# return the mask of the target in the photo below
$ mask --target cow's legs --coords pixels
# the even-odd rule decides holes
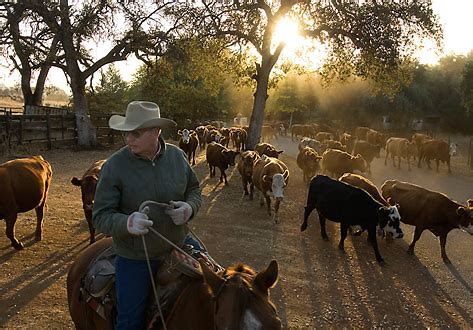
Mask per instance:
[[[414,255],[414,248],[417,241],[419,240],[424,229],[419,227],[416,227],[414,232],[413,239],[413,240],[408,249],[407,253],[412,255],[413,253]]]
[[[439,159],[436,159],[436,172],[439,172],[439,163],[440,163]]]
[[[84,210],[85,217],[88,224],[90,236],[90,244],[93,244],[95,241],[95,230],[92,219],[92,210]]]
[[[195,149],[191,152],[192,164],[193,165],[195,165]],[[190,160],[189,161],[190,163]]]
[[[251,180],[250,187],[250,197],[249,195],[250,200],[253,200],[254,188],[254,184]]]
[[[408,156],[407,155],[408,169],[410,172],[411,170],[410,161],[410,157]]]
[[[341,222],[340,229],[340,237],[339,246],[338,244],[339,249],[343,251],[344,253],[344,242],[347,236],[348,229],[349,225],[347,223]]]
[[[448,257],[446,253],[446,242],[448,233],[444,233],[446,234],[442,234],[441,233],[440,238],[441,254],[442,258],[445,263],[450,264],[451,262]]]
[[[448,173],[453,173],[451,171],[450,162],[450,158],[448,158],[446,162],[448,167]]]
[[[16,213],[12,215],[10,215],[5,217],[6,223],[6,234],[7,238],[9,238],[11,242],[11,245],[17,250],[22,250],[23,248],[23,244],[16,239],[15,236],[14,227],[17,219],[17,215]]]
[[[213,171],[212,170],[212,165],[209,164],[209,177],[213,177],[214,175]]]
[[[35,233],[35,237],[36,241],[41,241],[42,239],[43,220],[44,216],[44,203],[36,208],[35,208],[35,209],[37,220],[37,224]]]
[[[325,226],[326,220],[326,219],[319,211],[318,213],[319,221],[320,225],[321,235],[324,240],[328,240],[328,236],[327,235]]]
[[[384,260],[380,254],[379,251],[377,243],[376,232],[376,225],[375,225],[368,228],[368,237],[370,241],[372,246],[377,260],[380,265],[384,264]]]
[[[280,200],[276,199],[275,202],[275,212],[273,218],[274,222],[277,224],[279,221],[279,216],[278,212],[280,204]]]
[[[270,196],[266,195],[263,197],[265,198],[268,212],[268,213],[271,217],[271,200]]]
[[[242,184],[244,192],[244,195],[249,195],[247,185],[248,185],[247,178],[244,176],[242,176]]]
[[[387,165],[387,161],[389,154],[389,153],[387,150],[386,152],[384,165],[386,166]]]
[[[228,185],[227,177],[225,172],[224,170],[220,170],[221,174],[220,178],[220,182],[224,181],[225,185]]]

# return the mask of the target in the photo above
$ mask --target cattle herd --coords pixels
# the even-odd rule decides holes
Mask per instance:
[[[401,158],[405,158],[410,169],[410,160],[417,161],[417,167],[424,165],[430,168],[430,162],[435,159],[437,172],[441,161],[447,164],[447,172],[451,173],[450,158],[456,151],[456,145],[424,134],[414,134],[411,139],[387,135],[366,127],[357,127],[353,133],[341,132],[327,125],[292,125],[290,139],[298,141],[297,165],[302,171],[303,180],[308,186],[308,193],[301,230],[307,229],[309,216],[315,208],[318,214],[322,239],[327,239],[325,228],[326,219],[340,223],[341,234],[339,248],[343,250],[347,232],[358,226],[357,234],[367,229],[369,241],[373,248],[377,261],[382,265],[383,259],[378,250],[376,234],[396,238],[403,237],[401,222],[415,227],[414,237],[407,252],[413,253],[415,245],[424,230],[429,230],[440,238],[441,256],[445,262],[449,262],[445,249],[447,235],[452,229],[459,228],[473,235],[473,201],[469,199],[465,205],[455,202],[443,193],[429,190],[414,184],[389,179],[379,188],[360,173],[371,173],[370,163],[384,150],[386,167],[390,155],[394,166],[401,169]],[[275,224],[279,221],[278,211],[283,200],[285,187],[289,184],[289,168],[278,156],[283,152],[267,142],[260,143],[252,150],[246,150],[247,127],[217,128],[209,125],[180,130],[178,145],[185,153],[190,164],[195,165],[195,155],[198,148],[205,152],[210,178],[215,177],[216,167],[220,172],[220,182],[228,185],[226,170],[231,166],[236,166],[241,177],[244,194],[253,199],[255,186],[260,197],[261,206],[266,205],[268,214]],[[24,246],[15,238],[14,227],[18,213],[35,209],[37,217],[36,239],[41,240],[42,233],[43,211],[51,182],[52,172],[50,164],[39,155],[29,158],[15,159],[0,165],[0,183],[4,191],[0,209],[0,218],[6,220],[6,234],[15,249],[20,250]],[[95,243],[95,233],[91,217],[96,186],[104,160],[98,160],[87,169],[81,178],[73,177],[71,183],[81,187],[84,214],[90,228],[90,243]],[[268,141],[286,133],[282,125],[262,127],[262,140]]]

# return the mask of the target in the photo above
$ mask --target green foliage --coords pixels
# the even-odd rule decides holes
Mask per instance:
[[[196,124],[202,120],[211,119],[224,119],[229,118],[238,112],[238,109],[232,109],[230,103],[231,73],[227,66],[230,60],[230,54],[221,47],[218,42],[199,43],[193,40],[181,40],[172,45],[166,55],[155,61],[151,67],[141,66],[135,76],[129,94],[129,99],[144,99],[156,102],[160,107],[162,115],[173,119],[181,126],[187,126],[191,123]],[[233,64],[233,70],[238,69],[237,65]]]
[[[102,114],[117,113],[124,113],[126,108],[127,100],[126,95],[128,87],[127,83],[122,78],[117,68],[112,63],[105,72],[101,71],[101,75],[99,85],[93,90],[88,89],[87,96],[89,103],[89,109],[91,114],[97,114],[104,113]]]

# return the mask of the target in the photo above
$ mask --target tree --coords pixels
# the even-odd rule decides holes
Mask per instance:
[[[473,114],[473,58],[466,63],[463,71],[461,88],[462,94],[462,103],[469,115]]]
[[[89,90],[88,94],[90,113],[124,113],[127,101],[127,93],[128,85],[122,78],[118,70],[113,63],[111,64],[104,73],[102,70],[99,85],[93,89]]]
[[[169,6],[174,2],[157,1],[144,5],[139,2],[88,0],[70,5],[67,0],[57,1],[27,1],[21,2],[31,11],[42,18],[50,30],[58,36],[62,51],[53,65],[62,69],[67,76],[71,87],[78,131],[78,144],[82,147],[89,147],[96,144],[96,138],[95,131],[88,116],[89,111],[86,96],[86,83],[91,80],[94,73],[104,66],[114,62],[126,60],[129,55],[133,54],[145,63],[150,63],[150,56],[161,56],[165,51],[167,42],[177,23],[169,20],[164,21],[163,17],[165,8]],[[96,58],[91,54],[90,43],[98,40],[103,54]],[[109,42],[111,46],[107,48],[105,42]]]
[[[273,44],[274,32],[279,21],[285,17],[290,17],[298,22],[301,34],[318,41],[329,48],[328,60],[321,71],[326,81],[356,75],[382,83],[396,86],[396,82],[401,78],[406,78],[406,69],[410,68],[410,57],[419,38],[432,37],[439,41],[441,36],[440,27],[433,13],[431,1],[344,1],[340,0],[324,1],[289,0],[272,1],[262,0],[238,0],[231,2],[212,0],[199,5],[189,4],[176,9],[175,16],[187,12],[190,24],[189,29],[193,35],[197,30],[205,38],[210,36],[224,39],[228,45],[250,46],[258,53],[259,59],[255,65],[252,77],[256,83],[253,107],[247,144],[252,149],[260,139],[270,75],[284,48],[285,43]]]
[[[52,63],[56,59],[56,55],[58,51],[59,43],[58,35],[49,30],[47,26],[41,18],[29,9],[21,2],[5,2],[0,5],[0,42],[4,47],[5,52],[4,56],[10,59],[13,64],[14,69],[18,71],[21,75],[21,88],[25,106],[31,105],[36,106],[42,105],[45,82]],[[32,75],[39,70],[34,90],[34,92],[31,86]]]

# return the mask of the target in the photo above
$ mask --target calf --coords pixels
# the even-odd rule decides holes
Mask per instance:
[[[398,169],[401,169],[401,157],[406,158],[408,163],[408,170],[411,170],[410,163],[410,158],[411,142],[405,138],[400,138],[392,137],[387,140],[386,144],[386,148],[385,165],[387,165],[387,160],[390,153],[392,158],[394,168],[396,167],[395,162],[395,156],[399,157],[398,158]]]
[[[254,151],[249,150],[241,153],[241,157],[237,165],[237,168],[242,178],[242,183],[245,196],[249,194],[250,201],[253,197],[254,186],[252,177],[253,175],[253,171],[254,163],[261,157]],[[248,193],[248,183],[250,186],[250,193]]]
[[[264,198],[266,201],[268,213],[271,217],[271,196],[275,197],[275,212],[272,220],[277,224],[279,219],[278,212],[280,203],[283,199],[284,195],[284,189],[288,183],[289,177],[289,171],[286,165],[279,159],[264,155],[258,160],[256,162],[253,169],[253,182],[256,187],[262,194],[260,201],[262,207],[264,204]]]
[[[270,157],[278,158],[281,153],[283,153],[283,151],[282,150],[278,150],[272,145],[268,143],[260,143],[255,146],[255,150],[260,156],[265,155],[269,156]]]
[[[215,169],[217,166],[220,170],[221,175],[220,178],[220,182],[225,182],[225,185],[228,185],[227,177],[225,171],[230,166],[235,165],[235,157],[240,153],[235,151],[229,150],[221,144],[214,142],[208,144],[206,151],[206,159],[209,166],[210,173],[210,177],[215,177]]]
[[[52,172],[50,164],[40,156],[33,156],[33,157],[11,160],[0,165],[0,219],[6,219],[6,235],[10,240],[13,247],[17,250],[23,249],[23,244],[16,239],[14,229],[18,214],[35,209],[37,220],[35,235],[35,239],[39,242],[42,238],[43,216],[49,188],[51,184]]]
[[[321,228],[321,235],[323,239],[328,239],[325,227],[326,218],[327,219],[340,223],[341,235],[339,243],[339,248],[344,252],[344,241],[346,237],[349,226],[354,225],[360,225],[363,230],[368,230],[368,238],[373,248],[377,262],[383,265],[384,261],[378,250],[376,235],[376,227],[377,225],[397,238],[403,235],[399,228],[399,219],[393,214],[391,209],[383,205],[374,199],[364,190],[334,179],[322,175],[318,175],[311,180],[304,215],[304,220],[301,226],[301,232],[307,228],[307,221],[311,212],[316,208],[318,215]]]
[[[195,131],[197,134],[198,139],[200,148],[201,150],[205,149],[206,145],[206,136],[208,132],[208,130],[205,126],[201,125],[201,126],[196,127]]]
[[[299,168],[303,171],[303,181],[308,183],[311,178],[320,170],[320,162],[322,157],[318,155],[316,151],[309,147],[305,147],[299,151],[297,158],[297,164]]]
[[[180,135],[181,136],[178,143],[179,147],[180,148],[186,153],[189,163],[190,163],[195,166],[195,153],[199,142],[197,134],[193,131],[190,131],[186,129],[183,129],[178,131],[178,135]]]
[[[392,201],[400,205],[400,214],[404,223],[415,226],[413,239],[408,249],[408,254],[413,254],[415,245],[424,230],[428,229],[436,236],[440,238],[441,256],[446,263],[450,263],[445,250],[447,235],[452,229],[459,228],[473,235],[473,209],[468,200],[468,206],[464,206],[450,199],[444,194],[426,189],[416,185],[395,180],[387,180],[381,187],[382,196],[386,199],[391,198]]]
[[[371,163],[375,157],[379,158],[380,156],[380,149],[381,149],[380,145],[371,144],[371,143],[365,141],[359,140],[355,142],[353,149],[353,154],[360,154],[365,160],[367,164],[368,173],[371,173]]]
[[[421,168],[421,160],[424,160],[427,164],[428,168],[431,169],[430,162],[432,159],[436,159],[436,171],[439,172],[439,162],[441,161],[446,163],[448,168],[448,173],[451,173],[450,158],[456,154],[456,145],[452,143],[450,145],[444,140],[433,139],[425,141],[421,145],[418,160],[418,167]]]
[[[357,154],[355,157],[345,152],[338,150],[331,149],[327,149],[322,156],[322,169],[327,173],[329,173],[336,178],[340,177],[343,173],[350,172],[354,172],[354,170],[358,170],[362,172],[366,172],[367,168],[366,162],[361,155]]]
[[[95,229],[93,224],[92,215],[93,208],[96,188],[99,178],[100,172],[105,160],[98,160],[84,173],[81,179],[74,177],[70,180],[73,185],[81,187],[82,202],[85,218],[88,224],[90,236],[90,244],[95,243]]]

